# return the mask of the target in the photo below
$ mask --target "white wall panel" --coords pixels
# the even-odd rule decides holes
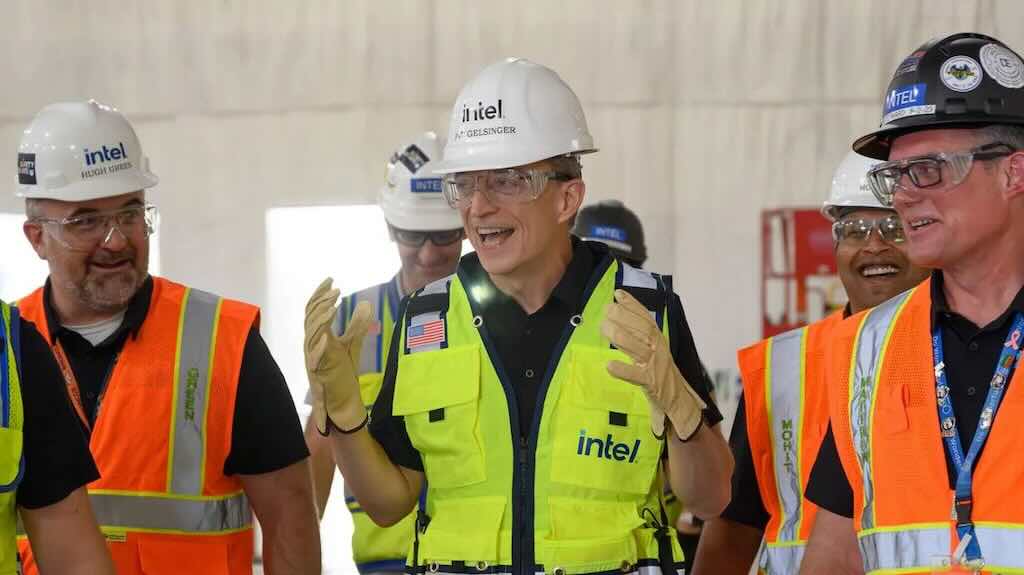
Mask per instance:
[[[560,71],[582,99],[601,152],[585,159],[589,200],[621,197],[643,217],[648,228],[651,267],[674,273],[708,364],[714,369],[732,366],[734,349],[758,335],[759,213],[763,207],[821,204],[833,169],[853,137],[875,126],[889,72],[904,56],[932,36],[966,28],[990,32],[1024,51],[1024,4],[1014,0],[911,0],[747,2],[736,0],[595,0],[496,2],[469,0],[223,1],[6,0],[0,10],[0,145],[11,157],[21,129],[36,110],[49,101],[92,96],[120,106],[135,123],[162,183],[151,196],[162,207],[162,267],[167,276],[262,304],[266,300],[264,211],[271,206],[373,202],[391,147],[416,131],[432,128],[445,133],[449,105],[465,80],[483,65],[509,54],[533,58]],[[354,246],[309,246],[337,260]],[[20,211],[21,202],[2,192],[0,211]]]

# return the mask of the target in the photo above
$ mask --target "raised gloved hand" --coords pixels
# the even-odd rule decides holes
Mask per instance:
[[[314,292],[306,305],[304,349],[306,367],[313,404],[312,416],[319,432],[324,435],[329,433],[328,420],[342,430],[351,430],[359,427],[366,421],[367,413],[361,399],[357,370],[361,352],[362,343],[371,323],[372,307],[369,302],[361,301],[356,307],[344,333],[339,336],[333,333],[331,327],[338,310],[336,302],[340,290],[332,289],[332,279],[327,277]]]
[[[702,411],[706,405],[687,382],[676,366],[668,342],[645,306],[624,290],[618,289],[615,293],[615,303],[607,304],[601,330],[602,334],[633,360],[632,364],[619,361],[609,361],[607,371],[613,376],[641,386],[646,393],[652,410],[652,430],[659,438],[664,432],[664,418],[666,414],[680,439],[689,439],[695,433],[702,421]]]

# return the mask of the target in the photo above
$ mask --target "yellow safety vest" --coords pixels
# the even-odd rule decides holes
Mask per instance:
[[[515,393],[489,337],[487,322],[477,311],[478,292],[491,286],[466,286],[461,275],[430,284],[410,300],[403,318],[393,414],[403,417],[411,441],[422,457],[428,486],[423,519],[419,522],[418,539],[409,557],[414,573],[465,573],[469,572],[571,575],[609,572],[654,574],[682,569],[682,552],[665,517],[659,468],[664,441],[651,433],[649,402],[639,387],[608,375],[605,364],[612,359],[630,361],[599,333],[605,309],[617,285],[636,293],[662,324],[671,292],[666,287],[668,279],[605,258],[588,283],[584,308],[567,325],[542,383],[532,429],[520,434]]]
[[[369,301],[376,311],[376,325],[372,327],[364,340],[360,359],[359,376],[361,397],[368,410],[372,408],[381,388],[384,370],[393,334],[395,318],[401,298],[397,276],[389,282],[369,288],[344,297],[340,306],[335,331],[341,332],[340,326],[347,326],[352,313],[359,301]],[[404,572],[405,559],[414,537],[415,513],[411,514],[393,526],[386,528],[375,525],[346,487],[345,493],[346,503],[352,515],[354,529],[352,539],[353,558],[360,573],[365,575],[382,572]]]
[[[2,327],[0,334],[0,405],[0,575],[13,575],[18,572],[16,537],[17,520],[16,503],[16,490],[24,471],[23,442],[23,411],[18,370],[19,352],[19,317],[16,309],[0,301],[0,312]]]

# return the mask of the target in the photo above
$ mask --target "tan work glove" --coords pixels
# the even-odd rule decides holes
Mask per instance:
[[[624,290],[618,289],[615,293],[615,303],[606,304],[605,315],[601,328],[602,334],[633,360],[632,364],[611,360],[607,366],[608,372],[613,376],[641,386],[647,394],[652,413],[652,431],[660,438],[664,432],[664,418],[666,414],[680,439],[687,440],[695,433],[702,421],[702,410],[707,406],[686,381],[676,366],[668,342],[645,306]]]
[[[324,436],[329,433],[328,420],[341,430],[351,430],[363,425],[367,416],[366,409],[361,400],[357,369],[359,363],[362,343],[371,323],[372,307],[369,302],[361,301],[356,307],[344,333],[338,337],[331,329],[334,318],[338,312],[338,307],[335,303],[340,291],[332,288],[332,279],[327,277],[314,292],[306,305],[304,351],[307,372],[313,404],[312,416],[319,432]]]

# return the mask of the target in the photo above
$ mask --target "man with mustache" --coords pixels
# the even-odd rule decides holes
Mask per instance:
[[[329,434],[333,452],[348,485],[371,518],[386,526],[417,508],[417,527],[408,563],[410,572],[515,574],[676,573],[683,557],[665,513],[659,472],[665,450],[672,489],[696,514],[715,515],[726,505],[732,462],[682,309],[668,278],[620,263],[600,244],[571,239],[569,231],[586,192],[578,155],[596,151],[578,98],[554,71],[524,59],[509,58],[488,66],[462,89],[453,108],[443,160],[434,171],[444,174],[446,197],[460,215],[475,253],[464,256],[455,275],[429,284],[406,301],[369,425],[358,395],[355,362],[370,313],[369,305],[356,306],[348,332],[339,337],[331,332],[337,294],[328,280],[311,296],[306,313],[306,358],[318,427]]]
[[[927,42],[903,60],[888,86],[880,129],[854,141],[854,150],[881,161],[868,172],[871,189],[882,204],[896,209],[905,225],[908,257],[914,264],[935,270],[922,285],[836,326],[826,363],[831,430],[824,440],[805,495],[820,507],[800,573],[1024,573],[1024,474],[1017,462],[1024,447],[1024,384],[1019,366],[1024,325],[1024,96],[1024,60],[996,38],[964,32]]]
[[[251,573],[253,557],[253,509],[261,522],[267,573],[320,573],[319,537],[302,432],[287,386],[258,331],[259,308],[148,275],[149,238],[155,228],[156,208],[147,203],[146,191],[157,183],[133,128],[118,110],[90,101],[52,104],[40,111],[25,131],[18,150],[19,174],[18,196],[26,198],[25,236],[51,272],[45,284],[19,302],[23,315],[37,325],[61,367],[67,391],[88,438],[101,478],[89,484],[89,496],[119,574],[203,573],[218,574]],[[20,545],[26,573],[39,572],[27,542]]]
[[[929,272],[908,262],[902,224],[894,211],[881,205],[868,188],[867,171],[876,162],[850,151],[834,173],[830,195],[821,210],[833,223],[836,267],[848,297],[847,307],[818,322],[762,341],[737,352],[744,391],[729,440],[737,463],[733,476],[732,500],[721,516],[706,523],[693,575],[725,574],[746,575],[756,558],[759,571],[768,575],[791,574],[797,572],[817,508],[803,499],[803,490],[828,423],[827,394],[823,361],[833,328],[845,317],[877,305],[918,284]]]
[[[380,193],[379,202],[402,263],[400,269],[390,281],[346,296],[342,299],[332,330],[340,334],[348,330],[349,321],[358,302],[367,301],[375,307],[376,318],[362,345],[358,376],[361,398],[367,409],[371,409],[380,390],[401,299],[430,283],[453,273],[459,260],[464,234],[458,213],[450,208],[443,197],[441,178],[432,173],[432,168],[440,158],[442,143],[434,132],[425,132],[398,148],[388,161],[386,182]],[[361,575],[404,572],[405,559],[414,525],[412,513],[393,527],[383,528],[373,523],[346,489],[346,502],[353,518],[352,554]],[[333,482],[335,467],[328,439],[317,430],[314,417],[307,422],[306,437],[310,451],[315,494],[319,511],[323,515]],[[312,404],[312,398],[307,396],[307,403]]]

